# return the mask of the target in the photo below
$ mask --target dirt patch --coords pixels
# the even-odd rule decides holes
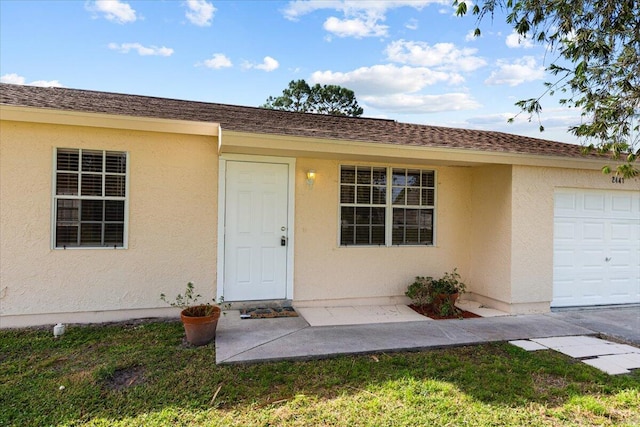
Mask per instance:
[[[569,385],[565,378],[553,375],[538,372],[534,372],[532,375],[533,386],[536,393],[541,394],[549,392],[551,390],[560,390],[565,388]]]
[[[144,375],[145,372],[143,367],[139,366],[132,367],[115,370],[112,376],[105,380],[105,385],[108,389],[116,391],[121,391],[133,386],[143,384],[145,380]]]
[[[564,378],[559,376],[538,372],[534,372],[531,376],[533,384],[533,389],[538,396],[544,397],[545,401],[551,406],[561,405],[564,400],[564,391],[569,384],[569,382]]]
[[[417,306],[412,304],[408,306],[418,313],[433,319],[440,320],[450,319],[471,318],[480,318],[481,316],[475,314],[470,312],[457,309],[457,312],[451,315],[447,316],[442,316],[431,307],[429,306]]]

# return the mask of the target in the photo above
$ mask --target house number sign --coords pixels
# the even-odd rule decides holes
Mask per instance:
[[[624,184],[624,177],[612,176],[611,181],[612,183],[623,184]]]

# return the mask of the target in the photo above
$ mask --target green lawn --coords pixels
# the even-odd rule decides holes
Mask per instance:
[[[327,426],[456,426],[587,425],[640,426],[640,372],[622,376],[611,376],[555,352],[526,352],[505,343],[421,352],[339,357],[328,360],[216,366],[214,347],[190,348],[182,345],[183,327],[176,321],[88,327],[70,326],[63,337],[54,339],[49,329],[0,330],[0,425],[34,426],[55,425],[146,426],[150,425]]]

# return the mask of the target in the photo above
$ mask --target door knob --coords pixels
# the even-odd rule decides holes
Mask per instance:
[[[286,246],[286,238],[285,236],[281,236],[281,246]]]

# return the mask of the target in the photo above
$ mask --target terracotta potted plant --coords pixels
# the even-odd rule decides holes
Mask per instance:
[[[181,308],[181,318],[185,331],[187,342],[196,346],[201,346],[210,343],[215,337],[218,320],[221,313],[221,309],[215,302],[215,300],[211,303],[198,304],[198,300],[201,298],[201,294],[194,294],[194,283],[188,282],[184,295],[179,293],[173,301],[168,301],[164,292],[159,297],[173,307],[177,307]]]
[[[456,268],[450,273],[445,273],[442,278],[436,279],[430,276],[424,277],[418,276],[405,293],[412,301],[415,306],[420,307],[429,307],[436,313],[443,317],[457,314],[455,303],[460,294],[466,292],[466,285],[462,282]]]
[[[450,273],[445,272],[442,278],[433,281],[433,299],[434,309],[444,316],[456,313],[455,312],[455,303],[460,295],[466,291],[466,285],[460,281],[460,276],[457,272],[457,268],[454,268],[452,272]]]

